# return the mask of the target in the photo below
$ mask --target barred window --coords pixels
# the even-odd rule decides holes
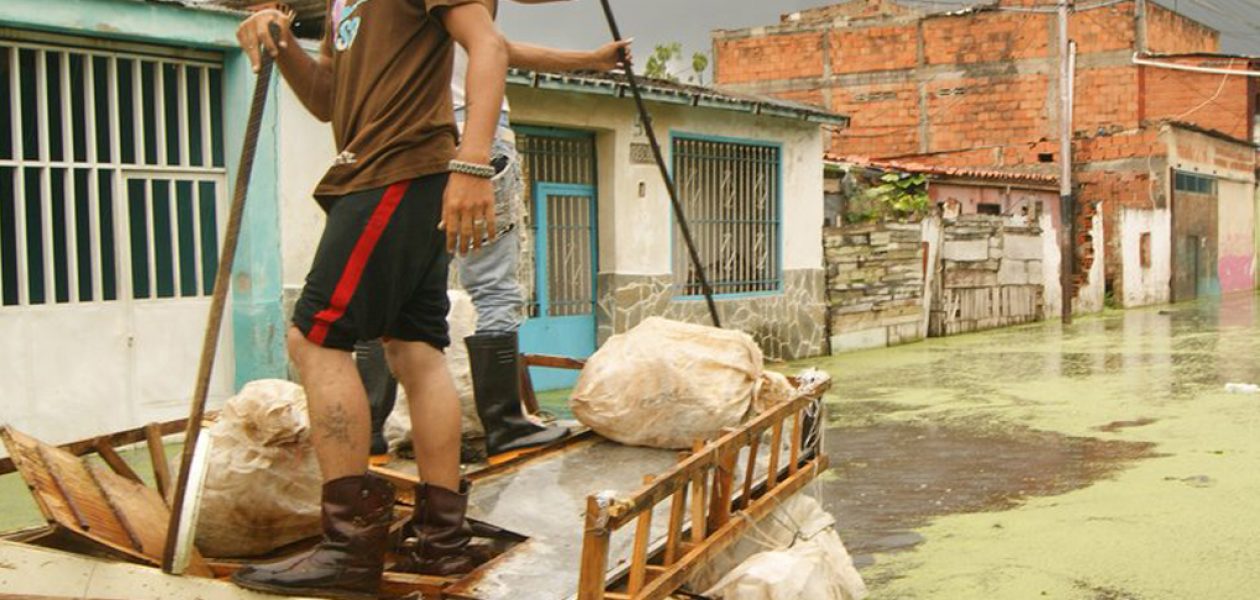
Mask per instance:
[[[11,306],[202,296],[210,294],[217,266],[219,209],[225,186],[221,56],[217,54],[0,30],[0,301]]]
[[[681,137],[673,139],[673,165],[679,196],[709,283],[718,295],[778,291],[781,285],[780,228],[780,148],[775,146]],[[674,271],[676,294],[688,296],[702,294],[702,288],[677,223],[674,238]]]

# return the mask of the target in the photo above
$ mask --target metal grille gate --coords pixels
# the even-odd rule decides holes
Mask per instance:
[[[216,53],[0,28],[0,352],[9,359],[0,363],[0,378],[8,386],[0,410],[13,425],[50,441],[69,440],[174,417],[183,412],[197,362],[197,338],[202,328],[215,274],[226,185],[222,56]],[[228,331],[210,393],[216,402],[232,393],[231,340]],[[71,420],[48,417],[75,413]]]
[[[6,306],[117,300],[121,296],[139,299],[201,296],[210,293],[217,263],[218,211],[225,178],[222,126],[222,72],[217,61],[99,50],[86,43],[79,47],[22,40],[15,33],[0,30],[0,268],[0,297]]]
[[[676,137],[673,141],[673,165],[680,198],[709,281],[715,292],[721,294],[752,293],[775,291],[780,288],[780,148],[772,146]],[[677,294],[688,296],[702,294],[698,276],[681,241],[675,225],[674,275]]]
[[[547,316],[571,316],[592,314],[594,309],[594,275],[592,234],[596,225],[589,196],[571,195],[551,195],[546,198],[548,244],[546,259],[548,265],[546,287],[549,294]],[[526,180],[526,206],[536,207],[537,184],[568,184],[594,187],[596,179],[594,137],[587,134],[559,137],[518,132],[518,145],[524,161],[524,176]],[[535,286],[529,305],[529,316],[540,317],[539,286]],[[534,239],[539,239],[539,218],[531,214],[530,227]]]

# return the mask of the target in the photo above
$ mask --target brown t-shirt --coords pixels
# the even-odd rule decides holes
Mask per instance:
[[[332,123],[338,157],[314,192],[321,203],[337,197],[447,170],[448,161],[454,157],[457,133],[452,109],[451,88],[453,53],[452,40],[439,19],[440,11],[468,3],[484,4],[493,16],[498,0],[329,0],[323,51],[332,57],[333,84]]]

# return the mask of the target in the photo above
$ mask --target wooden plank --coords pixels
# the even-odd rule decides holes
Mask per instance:
[[[119,505],[124,499],[111,496],[95,474],[95,469],[88,468],[88,472],[92,477],[93,482],[96,486],[98,491],[105,499],[122,528],[127,535],[131,548],[137,552],[143,552],[143,545],[135,528],[126,518],[124,513],[119,509]]]
[[[523,407],[528,414],[538,414],[541,410],[537,399],[537,395],[534,389],[528,367],[523,358],[519,369],[519,383]]]
[[[631,562],[628,581],[628,593],[633,596],[641,590],[646,580],[647,552],[651,531],[652,510],[641,512],[637,520],[635,535],[630,558]],[[650,484],[654,478],[650,475],[645,477],[644,484]]]
[[[551,355],[529,354],[524,354],[523,357],[526,366],[576,370],[582,370],[585,365],[585,361],[568,357]]]
[[[746,512],[748,519],[734,519],[712,534],[705,542],[694,547],[675,565],[647,584],[641,592],[635,596],[635,600],[663,600],[685,583],[693,568],[705,562],[731,545],[753,523],[761,520],[782,502],[814,479],[817,473],[827,469],[828,458],[824,455],[811,462],[803,469],[785,479],[783,483],[773,488],[750,505]]]
[[[596,497],[590,496],[587,500],[584,535],[579,574],[578,600],[603,600],[605,591],[605,582],[610,536],[610,531],[607,527],[607,512]]]
[[[684,487],[675,492],[672,498],[667,534],[667,538],[663,561],[666,566],[671,565],[675,562],[680,554],[680,547],[682,535],[682,526],[686,515],[687,503],[687,488]]]
[[[158,565],[164,545],[169,509],[157,491],[105,467],[89,465],[69,451],[51,446],[8,428],[2,428],[0,434],[19,469],[49,521],[60,526],[67,535],[141,563]],[[199,555],[194,554],[188,569],[188,574],[209,576],[210,572]]]
[[[755,476],[760,441],[759,437],[753,439],[748,447],[746,468],[742,484],[742,493],[738,501],[740,510],[744,508],[750,503],[752,488]]]
[[[115,448],[145,441],[147,436],[146,427],[131,429],[119,432],[64,444],[55,447],[76,456],[82,456],[95,451],[97,443],[102,440],[107,444]],[[180,419],[163,423],[158,426],[160,432],[164,435],[176,434],[185,430],[187,419]],[[16,471],[16,466],[11,458],[0,459],[0,475],[8,474]]]
[[[151,423],[145,426],[145,440],[154,472],[156,485],[160,495],[164,498],[169,498],[172,491],[171,478],[171,471],[164,446],[162,426],[157,423]]]
[[[693,543],[699,543],[705,539],[706,531],[706,520],[705,516],[707,487],[706,482],[706,471],[700,470],[693,473],[691,477],[691,500],[690,504],[691,512],[691,539]]]
[[[792,435],[789,450],[790,462],[788,466],[788,471],[789,475],[793,475],[798,471],[801,452],[803,416],[799,411],[794,413],[793,418],[793,422]]]
[[[783,429],[783,425],[782,421],[777,421],[774,425],[772,434],[767,477],[767,485],[772,487],[776,483],[779,472],[779,466],[781,451]]]
[[[709,529],[716,530],[730,521],[733,493],[734,473],[737,454],[728,451],[719,461],[719,465],[714,473],[713,498],[710,509],[710,520]]]
[[[98,440],[96,448],[97,453],[115,473],[123,477],[142,484],[142,480],[135,472],[117,452],[114,448],[109,445],[102,440]]]

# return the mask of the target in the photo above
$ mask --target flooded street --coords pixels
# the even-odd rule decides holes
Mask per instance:
[[[1260,298],[1246,295],[1212,303],[1117,312],[1081,319],[1065,330],[1055,322],[796,363],[826,369],[835,377],[827,442],[833,466],[819,490],[877,599],[982,599],[1069,598],[1112,600],[1195,598],[1252,599],[1260,582],[1260,395],[1226,393],[1227,382],[1260,383]]]

